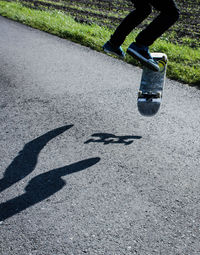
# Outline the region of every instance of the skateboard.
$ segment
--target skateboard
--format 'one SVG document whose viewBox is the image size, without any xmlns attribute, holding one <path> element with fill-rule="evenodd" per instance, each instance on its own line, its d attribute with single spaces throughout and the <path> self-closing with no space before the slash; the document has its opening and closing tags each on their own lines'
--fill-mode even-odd
<svg viewBox="0 0 200 255">
<path fill-rule="evenodd" d="M 163 89 L 165 81 L 167 65 L 167 55 L 163 53 L 151 53 L 151 54 L 155 61 L 159 64 L 160 70 L 157 72 L 153 71 L 146 67 L 143 68 L 142 76 L 140 86 L 138 93 L 138 97 L 137 102 L 138 109 L 141 115 L 146 116 L 154 116 L 158 111 L 160 107 L 162 99 L 163 91 Z"/>
</svg>

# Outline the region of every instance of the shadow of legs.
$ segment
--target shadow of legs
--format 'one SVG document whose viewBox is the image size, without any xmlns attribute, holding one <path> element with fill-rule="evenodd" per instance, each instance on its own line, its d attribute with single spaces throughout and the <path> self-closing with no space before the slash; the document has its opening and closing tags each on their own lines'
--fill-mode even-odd
<svg viewBox="0 0 200 255">
<path fill-rule="evenodd" d="M 19 152 L 19 153 L 5 171 L 4 176 L 0 181 L 0 192 L 6 189 L 15 183 L 22 179 L 33 171 L 36 166 L 39 153 L 49 141 L 67 130 L 73 126 L 74 125 L 69 125 L 61 127 L 60 127 L 56 129 L 52 130 L 37 138 L 28 143 L 24 146 L 23 150 Z"/>
<path fill-rule="evenodd" d="M 0 204 L 0 222 L 14 215 L 19 213 L 24 210 L 33 205 L 40 202 L 54 194 L 65 186 L 65 181 L 60 177 L 67 175 L 86 169 L 94 165 L 100 161 L 100 158 L 91 158 L 77 162 L 68 166 L 62 167 L 63 168 L 54 169 L 46 173 L 44 173 L 33 178 L 28 184 L 25 189 L 26 193 L 22 194 L 22 195 L 8 201 L 4 203 Z"/>
</svg>

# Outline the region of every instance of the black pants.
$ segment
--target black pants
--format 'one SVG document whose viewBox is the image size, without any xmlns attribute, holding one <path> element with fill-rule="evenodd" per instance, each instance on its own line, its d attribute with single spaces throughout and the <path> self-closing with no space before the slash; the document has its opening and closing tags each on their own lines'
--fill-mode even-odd
<svg viewBox="0 0 200 255">
<path fill-rule="evenodd" d="M 180 14 L 178 9 L 174 0 L 131 0 L 134 4 L 135 10 L 130 13 L 122 22 L 117 28 L 113 35 L 111 37 L 110 42 L 118 48 L 124 41 L 127 35 L 137 26 L 145 19 L 149 16 L 152 11 L 152 6 L 160 12 L 160 14 L 142 31 L 138 35 L 136 39 L 137 43 L 142 45 L 149 46 L 159 37 L 171 26 L 178 20 Z"/>
</svg>

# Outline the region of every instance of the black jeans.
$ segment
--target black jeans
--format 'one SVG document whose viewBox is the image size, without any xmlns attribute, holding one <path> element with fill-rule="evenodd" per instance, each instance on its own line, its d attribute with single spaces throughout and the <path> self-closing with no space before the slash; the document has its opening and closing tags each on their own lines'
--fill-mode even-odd
<svg viewBox="0 0 200 255">
<path fill-rule="evenodd" d="M 117 28 L 113 35 L 111 37 L 110 42 L 118 48 L 124 41 L 127 35 L 137 26 L 145 19 L 149 16 L 152 11 L 152 6 L 160 12 L 160 13 L 144 30 L 140 32 L 136 38 L 136 42 L 142 45 L 149 46 L 159 37 L 171 26 L 178 20 L 180 14 L 176 4 L 173 0 L 131 0 L 134 4 L 135 10 L 130 13 L 122 22 Z"/>
</svg>

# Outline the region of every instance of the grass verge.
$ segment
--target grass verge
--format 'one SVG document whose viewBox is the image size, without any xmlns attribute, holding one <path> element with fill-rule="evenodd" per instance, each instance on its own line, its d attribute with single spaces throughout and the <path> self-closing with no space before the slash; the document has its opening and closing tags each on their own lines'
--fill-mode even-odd
<svg viewBox="0 0 200 255">
<path fill-rule="evenodd" d="M 30 9 L 21 5 L 19 2 L 12 2 L 0 1 L 0 15 L 4 16 L 27 25 L 47 32 L 73 41 L 89 47 L 98 51 L 102 51 L 102 46 L 110 37 L 113 32 L 112 30 L 95 24 L 90 25 L 78 23 L 71 17 L 57 10 L 45 11 Z M 158 39 L 151 48 L 151 51 L 162 52 L 167 53 L 169 60 L 167 75 L 168 77 L 188 84 L 200 87 L 200 48 L 192 48 L 186 45 L 180 45 L 171 43 L 167 41 L 167 38 Z M 128 36 L 123 46 L 124 50 L 126 50 L 128 46 L 134 39 L 138 31 L 136 31 L 129 36 Z M 128 56 L 127 56 L 125 61 L 134 65 L 138 64 L 135 60 Z"/>
</svg>

